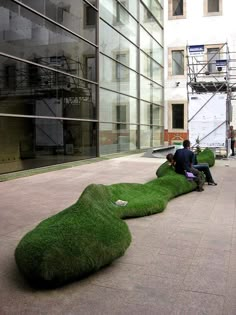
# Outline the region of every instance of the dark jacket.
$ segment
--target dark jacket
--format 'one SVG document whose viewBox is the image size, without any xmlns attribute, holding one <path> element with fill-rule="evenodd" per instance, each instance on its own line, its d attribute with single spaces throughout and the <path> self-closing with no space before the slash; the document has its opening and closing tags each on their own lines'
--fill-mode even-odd
<svg viewBox="0 0 236 315">
<path fill-rule="evenodd" d="M 175 152 L 174 156 L 175 166 L 175 171 L 180 174 L 185 174 L 185 170 L 186 171 L 190 172 L 193 164 L 194 158 L 194 153 L 188 149 L 184 148 L 183 149 L 179 149 Z"/>
</svg>

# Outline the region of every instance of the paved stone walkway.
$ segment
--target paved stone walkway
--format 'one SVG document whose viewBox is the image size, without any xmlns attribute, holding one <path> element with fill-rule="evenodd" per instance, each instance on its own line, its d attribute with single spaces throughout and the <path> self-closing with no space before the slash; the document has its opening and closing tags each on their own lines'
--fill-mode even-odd
<svg viewBox="0 0 236 315">
<path fill-rule="evenodd" d="M 138 154 L 95 163 L 0 183 L 0 315 L 56 314 L 75 315 L 120 315 L 131 314 L 184 315 L 236 315 L 236 221 L 235 216 L 236 194 L 235 186 L 236 172 L 236 160 L 217 161 L 215 167 L 211 169 L 218 186 L 214 187 L 205 185 L 205 191 L 201 193 L 193 192 L 179 197 L 169 202 L 167 208 L 163 213 L 141 218 L 126 220 L 132 232 L 133 241 L 126 254 L 109 266 L 81 281 L 78 281 L 55 290 L 41 291 L 30 288 L 18 272 L 14 260 L 14 250 L 21 237 L 43 219 L 56 213 L 75 202 L 85 187 L 91 183 L 109 184 L 123 182 L 133 182 L 144 183 L 154 178 L 156 169 L 164 160 L 152 158 L 146 158 Z"/>
</svg>

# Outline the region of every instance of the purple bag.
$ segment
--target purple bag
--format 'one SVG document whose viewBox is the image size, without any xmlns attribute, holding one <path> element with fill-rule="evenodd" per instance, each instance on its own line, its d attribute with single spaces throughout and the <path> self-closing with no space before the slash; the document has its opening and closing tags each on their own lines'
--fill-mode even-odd
<svg viewBox="0 0 236 315">
<path fill-rule="evenodd" d="M 194 180 L 196 177 L 193 173 L 189 172 L 187 172 L 185 173 L 187 180 Z"/>
</svg>

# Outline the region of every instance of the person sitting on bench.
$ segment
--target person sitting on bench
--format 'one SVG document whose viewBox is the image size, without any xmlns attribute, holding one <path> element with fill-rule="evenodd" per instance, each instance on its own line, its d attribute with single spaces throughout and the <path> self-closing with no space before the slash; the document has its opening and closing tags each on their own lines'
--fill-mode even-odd
<svg viewBox="0 0 236 315">
<path fill-rule="evenodd" d="M 205 183 L 204 177 L 201 172 L 193 167 L 194 154 L 190 149 L 190 141 L 188 140 L 184 140 L 183 143 L 183 147 L 182 149 L 178 149 L 175 153 L 173 159 L 175 167 L 175 172 L 186 176 L 188 171 L 189 172 L 191 173 L 195 176 L 194 180 L 197 184 L 197 191 L 201 192 L 205 189 L 203 189 L 204 181 Z"/>
<path fill-rule="evenodd" d="M 206 178 L 206 182 L 208 182 L 208 185 L 212 185 L 216 186 L 217 184 L 214 180 L 211 173 L 208 163 L 202 163 L 198 164 L 197 157 L 195 153 L 194 155 L 193 168 L 194 168 L 204 173 Z M 169 164 L 173 166 L 174 168 L 174 155 L 170 153 L 168 155 L 167 153 L 166 159 L 168 160 Z"/>
<path fill-rule="evenodd" d="M 194 168 L 199 170 L 200 171 L 204 172 L 204 173 L 206 177 L 206 182 L 208 182 L 208 185 L 212 185 L 216 186 L 217 184 L 214 180 L 211 173 L 209 166 L 209 164 L 207 163 L 198 163 L 197 159 L 197 155 L 195 154 L 194 154 L 194 158 L 193 165 Z"/>
</svg>

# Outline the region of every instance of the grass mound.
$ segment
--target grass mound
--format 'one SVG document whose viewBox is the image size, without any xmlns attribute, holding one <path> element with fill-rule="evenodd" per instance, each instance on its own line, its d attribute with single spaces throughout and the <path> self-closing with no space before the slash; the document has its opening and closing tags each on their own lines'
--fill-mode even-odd
<svg viewBox="0 0 236 315">
<path fill-rule="evenodd" d="M 124 254 L 131 242 L 131 235 L 127 225 L 122 219 L 149 215 L 163 211 L 170 199 L 193 190 L 197 185 L 193 182 L 187 181 L 183 175 L 176 174 L 165 162 L 159 169 L 161 176 L 145 184 L 131 184 L 124 183 L 107 186 L 93 184 L 88 186 L 74 205 L 43 221 L 31 231 L 25 235 L 19 243 L 15 251 L 15 258 L 18 268 L 33 286 L 40 287 L 56 287 L 85 276 L 96 271 Z M 114 203 L 119 199 L 129 201 L 126 207 L 120 207 Z"/>
<path fill-rule="evenodd" d="M 157 170 L 156 172 L 156 176 L 159 178 L 167 175 L 171 175 L 174 176 L 176 174 L 172 166 L 170 166 L 168 161 L 165 162 L 161 165 L 160 166 Z"/>
<path fill-rule="evenodd" d="M 209 167 L 211 167 L 215 165 L 215 158 L 214 154 L 212 150 L 208 148 L 205 149 L 197 155 L 198 164 L 199 163 L 208 163 L 209 165 Z"/>
<path fill-rule="evenodd" d="M 19 269 L 32 285 L 36 286 L 51 287 L 55 287 L 72 280 L 83 277 L 99 269 L 124 254 L 131 241 L 131 235 L 127 225 L 124 221 L 120 220 L 115 213 L 110 193 L 106 186 L 102 185 L 89 185 L 84 191 L 79 199 L 75 204 L 53 216 L 43 221 L 33 230 L 24 236 L 18 245 L 15 252 L 15 258 Z"/>
</svg>

